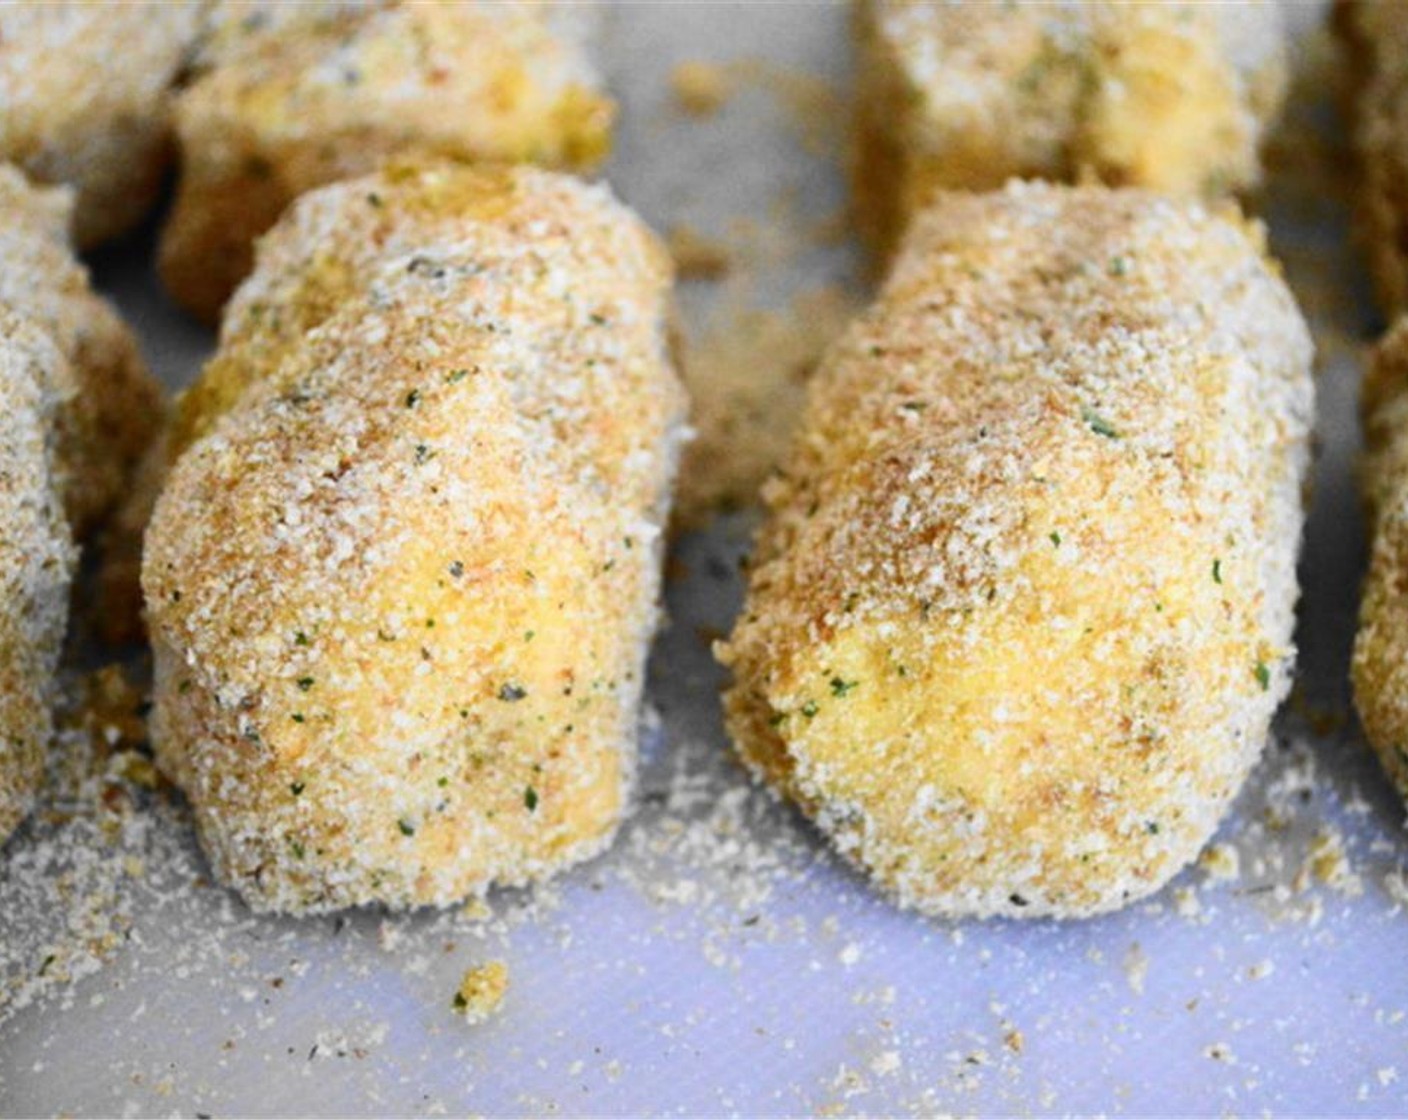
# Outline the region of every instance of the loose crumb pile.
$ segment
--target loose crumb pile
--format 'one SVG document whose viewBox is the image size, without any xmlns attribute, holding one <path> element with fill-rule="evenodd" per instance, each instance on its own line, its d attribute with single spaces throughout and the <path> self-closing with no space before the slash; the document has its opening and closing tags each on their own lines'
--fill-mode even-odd
<svg viewBox="0 0 1408 1120">
<path fill-rule="evenodd" d="M 107 668 L 87 678 L 66 678 L 54 747 L 50 752 L 41 805 L 7 848 L 0 869 L 0 912 L 5 915 L 5 936 L 0 941 L 0 1021 L 48 994 L 72 1005 L 74 983 L 96 972 L 119 952 L 131 937 L 139 895 L 149 888 L 182 890 L 200 879 L 202 872 L 171 828 L 174 804 L 154 771 L 145 741 L 143 697 L 117 668 Z M 159 881 L 148 877 L 155 867 Z"/>
</svg>

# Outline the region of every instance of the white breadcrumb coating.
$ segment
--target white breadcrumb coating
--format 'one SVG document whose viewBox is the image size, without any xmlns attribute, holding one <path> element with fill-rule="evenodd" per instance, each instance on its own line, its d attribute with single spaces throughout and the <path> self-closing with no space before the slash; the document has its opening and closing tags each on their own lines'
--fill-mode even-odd
<svg viewBox="0 0 1408 1120">
<path fill-rule="evenodd" d="M 171 150 L 169 90 L 197 33 L 202 5 L 192 0 L 104 3 L 87 0 L 48 0 L 42 3 L 0 4 L 0 159 L 15 162 L 36 182 L 72 185 L 77 193 L 72 232 L 79 246 L 88 247 L 128 230 L 149 210 L 160 188 Z"/>
<path fill-rule="evenodd" d="M 1356 704 L 1365 733 L 1402 796 L 1408 798 L 1408 474 L 1408 317 L 1400 317 L 1374 350 L 1365 384 L 1363 403 L 1366 448 L 1361 475 L 1371 526 L 1371 548 L 1351 669 Z"/>
<path fill-rule="evenodd" d="M 1271 717 L 1290 684 L 1295 576 L 1312 405 L 1311 338 L 1290 293 L 1264 251 L 1262 230 L 1236 215 L 1133 190 L 1014 183 L 993 194 L 944 193 L 914 224 L 879 299 L 822 361 L 792 454 L 765 494 L 772 513 L 759 538 L 744 612 L 721 656 L 736 677 L 726 702 L 730 730 L 748 766 L 802 806 L 845 854 L 902 903 L 938 915 L 1082 916 L 1109 910 L 1155 890 L 1199 852 L 1262 749 Z"/>
<path fill-rule="evenodd" d="M 305 194 L 260 245 L 258 265 L 229 308 L 218 353 L 181 405 L 176 461 L 148 531 L 143 580 L 157 665 L 152 735 L 159 763 L 189 794 L 214 872 L 260 910 L 317 911 L 378 901 L 392 907 L 448 904 L 498 885 L 531 882 L 603 849 L 621 821 L 633 779 L 644 657 L 656 624 L 661 539 L 685 406 L 670 354 L 670 262 L 659 242 L 605 188 L 525 167 L 494 170 L 401 162 L 381 173 Z"/>
<path fill-rule="evenodd" d="M 0 163 L 0 375 L 7 390 L 5 420 L 0 426 L 0 840 L 23 818 L 42 770 L 44 746 L 51 734 L 49 700 L 66 625 L 75 554 L 72 537 L 93 537 L 121 496 L 137 460 L 162 418 L 160 394 L 142 362 L 133 338 L 110 305 L 91 291 L 86 270 L 74 258 L 68 237 L 74 195 L 68 187 L 35 187 L 12 165 Z M 119 575 L 116 569 L 103 575 L 114 584 L 137 580 L 135 568 Z"/>
<path fill-rule="evenodd" d="M 1118 3 L 1094 1 L 1048 3 L 948 3 L 923 0 L 857 0 L 859 154 L 855 172 L 857 209 L 863 230 L 880 249 L 888 250 L 925 197 L 938 188 L 992 190 L 1013 176 L 1071 181 L 1090 177 L 1115 186 L 1139 186 L 1184 195 L 1213 195 L 1255 187 L 1261 178 L 1259 146 L 1284 97 L 1287 38 L 1275 3 Z"/>
<path fill-rule="evenodd" d="M 81 538 L 98 526 L 125 492 L 131 474 L 162 421 L 163 407 L 160 391 L 142 361 L 135 340 L 112 306 L 91 290 L 87 271 L 74 257 L 67 236 L 73 196 L 67 188 L 34 188 L 14 166 L 0 164 L 0 303 L 31 321 L 50 337 L 65 360 L 56 367 L 58 406 L 55 420 L 59 485 L 74 533 Z"/>
<path fill-rule="evenodd" d="M 183 163 L 177 197 L 161 246 L 162 275 L 176 300 L 210 321 L 252 264 L 254 238 L 272 225 L 289 202 L 308 189 L 372 170 L 388 156 L 421 154 L 470 161 L 525 161 L 577 170 L 592 166 L 607 152 L 614 109 L 585 55 L 580 17 L 558 6 L 481 3 L 320 3 L 301 5 L 217 3 L 190 84 L 176 99 L 176 125 Z"/>
<path fill-rule="evenodd" d="M 66 623 L 75 552 L 62 508 L 56 476 L 55 417 L 63 387 L 71 382 L 64 357 L 44 330 L 7 307 L 0 306 L 0 387 L 6 403 L 0 415 L 0 843 L 27 814 L 43 773 L 45 748 L 52 732 L 50 705 Z"/>
<path fill-rule="evenodd" d="M 1370 3 L 1338 0 L 1333 22 L 1348 55 L 1346 70 L 1350 80 L 1349 113 L 1359 176 L 1357 203 L 1363 243 L 1369 259 L 1380 302 L 1390 316 L 1408 311 L 1408 84 L 1408 10 L 1399 2 Z"/>
</svg>

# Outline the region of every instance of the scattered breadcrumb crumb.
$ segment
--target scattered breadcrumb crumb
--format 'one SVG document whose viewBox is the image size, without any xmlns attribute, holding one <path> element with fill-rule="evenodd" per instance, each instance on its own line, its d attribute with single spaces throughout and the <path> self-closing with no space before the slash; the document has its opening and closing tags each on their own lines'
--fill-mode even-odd
<svg viewBox="0 0 1408 1120">
<path fill-rule="evenodd" d="M 1131 945 L 1124 958 L 1123 965 L 1127 981 L 1131 990 L 1136 994 L 1143 994 L 1151 961 L 1138 942 Z"/>
<path fill-rule="evenodd" d="M 689 60 L 677 64 L 671 73 L 670 82 L 677 103 L 682 110 L 692 116 L 701 117 L 711 117 L 719 111 L 733 92 L 733 82 L 726 68 L 720 65 L 696 60 Z"/>
<path fill-rule="evenodd" d="M 1181 917 L 1189 919 L 1197 918 L 1202 912 L 1201 902 L 1195 889 L 1185 886 L 1176 888 L 1173 892 L 1174 910 Z"/>
<path fill-rule="evenodd" d="M 811 155 L 830 155 L 840 153 L 849 135 L 850 109 L 847 93 L 818 75 L 756 59 L 744 59 L 731 64 L 726 72 L 738 82 L 761 90 L 775 98 L 790 114 L 790 122 L 804 150 Z"/>
<path fill-rule="evenodd" d="M 1403 907 L 1408 907 L 1408 879 L 1400 868 L 1386 872 L 1382 880 L 1385 891 L 1396 906 Z"/>
<path fill-rule="evenodd" d="M 509 976 L 506 964 L 501 961 L 494 961 L 470 969 L 465 973 L 452 1001 L 453 1010 L 461 1015 L 470 1023 L 480 1023 L 497 1011 L 508 988 Z"/>
<path fill-rule="evenodd" d="M 1352 895 L 1362 894 L 1362 883 L 1359 876 L 1355 873 L 1346 854 L 1343 837 L 1337 830 L 1322 830 L 1312 841 L 1302 870 L 1318 881 L 1341 893 Z"/>
<path fill-rule="evenodd" d="M 1226 843 L 1215 843 L 1207 847 L 1198 861 L 1200 866 L 1207 874 L 1209 878 L 1215 881 L 1223 881 L 1235 879 L 1240 872 L 1240 857 L 1236 848 Z"/>
<path fill-rule="evenodd" d="M 731 256 L 727 246 L 717 241 L 704 237 L 688 226 L 679 225 L 672 228 L 668 235 L 668 247 L 674 260 L 678 277 L 687 280 L 717 280 L 726 275 L 731 266 Z"/>
</svg>

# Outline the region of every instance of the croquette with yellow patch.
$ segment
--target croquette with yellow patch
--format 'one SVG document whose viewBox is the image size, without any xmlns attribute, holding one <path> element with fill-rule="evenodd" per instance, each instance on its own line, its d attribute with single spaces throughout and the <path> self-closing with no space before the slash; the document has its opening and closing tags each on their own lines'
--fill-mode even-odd
<svg viewBox="0 0 1408 1120">
<path fill-rule="evenodd" d="M 932 3 L 925 0 L 856 0 L 855 17 L 859 51 L 858 152 L 855 169 L 857 212 L 863 230 L 879 249 L 888 252 L 924 199 L 938 188 L 992 190 L 1013 176 L 1069 181 L 1092 176 L 1110 185 L 1140 186 L 1185 196 L 1251 189 L 1261 180 L 1259 146 L 1285 95 L 1286 37 L 1276 4 L 1116 3 L 995 4 Z"/>
<path fill-rule="evenodd" d="M 728 726 L 744 762 L 808 813 L 841 851 L 902 904 L 942 916 L 1083 916 L 1113 909 L 1159 888 L 1206 843 L 1263 747 L 1271 718 L 1290 682 L 1298 546 L 1312 404 L 1311 338 L 1256 226 L 1234 214 L 1134 190 L 1015 183 L 994 194 L 945 193 L 917 220 L 877 301 L 835 345 L 810 384 L 808 407 L 789 457 L 765 493 L 771 514 L 759 536 L 742 617 L 720 655 L 735 677 L 726 699 Z"/>
<path fill-rule="evenodd" d="M 177 97 L 175 113 L 182 163 L 176 201 L 161 243 L 161 273 L 175 299 L 210 321 L 252 265 L 254 239 L 271 226 L 291 200 L 312 188 L 371 171 L 389 156 L 418 154 L 470 161 L 525 161 L 576 170 L 591 168 L 607 152 L 614 110 L 584 52 L 580 13 L 559 5 L 507 5 L 494 3 L 250 5 L 217 4 L 190 83 Z"/>
<path fill-rule="evenodd" d="M 387 171 L 306 194 L 261 243 L 258 266 L 229 309 L 219 351 L 183 404 L 177 456 L 148 533 L 143 578 L 155 655 L 153 738 L 159 764 L 189 795 L 213 870 L 258 909 L 301 912 L 378 902 L 394 907 L 453 903 L 498 884 L 525 884 L 602 850 L 620 822 L 632 784 L 645 653 L 656 623 L 661 537 L 685 406 L 670 353 L 670 262 L 661 244 L 602 187 L 525 167 L 491 170 L 399 163 Z"/>
</svg>

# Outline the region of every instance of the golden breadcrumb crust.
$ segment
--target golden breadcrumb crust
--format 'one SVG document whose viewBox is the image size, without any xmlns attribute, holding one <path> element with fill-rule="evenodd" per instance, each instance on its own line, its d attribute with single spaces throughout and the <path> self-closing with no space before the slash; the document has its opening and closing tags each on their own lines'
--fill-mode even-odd
<svg viewBox="0 0 1408 1120">
<path fill-rule="evenodd" d="M 79 246 L 87 247 L 128 230 L 151 208 L 161 184 L 171 148 L 168 88 L 175 78 L 197 33 L 201 4 L 186 1 L 99 3 L 88 0 L 48 0 L 42 3 L 0 4 L 0 159 L 17 163 L 35 182 L 72 185 L 77 193 L 72 232 Z"/>
<path fill-rule="evenodd" d="M 6 404 L 0 415 L 0 843 L 8 836 L 27 813 L 43 773 L 44 750 L 52 730 L 50 703 L 65 628 L 75 555 L 59 494 L 54 443 L 55 419 L 62 387 L 72 384 L 64 356 L 44 330 L 9 308 L 0 305 L 0 388 Z"/>
<path fill-rule="evenodd" d="M 1279 109 L 1285 87 L 1285 38 L 1276 4 L 1116 3 L 935 3 L 922 0 L 857 0 L 855 14 L 859 52 L 856 208 L 862 230 L 877 248 L 887 253 L 917 208 L 937 188 L 992 190 L 1014 176 L 1072 181 L 1090 176 L 1111 185 L 1141 186 L 1187 196 L 1253 188 L 1261 177 L 1258 148 L 1269 121 Z"/>
<path fill-rule="evenodd" d="M 499 883 L 531 882 L 602 849 L 620 821 L 632 783 L 644 658 L 656 621 L 661 535 L 685 408 L 669 346 L 670 264 L 662 246 L 606 189 L 548 172 L 400 162 L 382 173 L 305 194 L 261 242 L 257 267 L 228 310 L 219 350 L 181 406 L 177 457 L 148 532 L 143 578 L 157 667 L 152 732 L 159 763 L 188 793 L 215 873 L 259 909 L 315 911 L 378 901 L 394 907 L 450 903 Z"/>
<path fill-rule="evenodd" d="M 1334 11 L 1334 25 L 1348 54 L 1346 71 L 1350 79 L 1349 113 L 1359 176 L 1357 207 L 1362 242 L 1367 253 L 1380 302 L 1390 317 L 1408 311 L 1408 62 L 1408 11 L 1400 2 L 1369 3 L 1339 0 Z"/>
<path fill-rule="evenodd" d="M 67 237 L 73 197 L 68 189 L 34 187 L 12 166 L 0 164 L 0 301 L 47 332 L 65 360 L 57 367 L 59 404 L 55 421 L 59 484 L 75 535 L 82 539 L 98 526 L 123 495 L 132 472 L 162 421 L 163 404 L 159 389 L 143 363 L 133 336 L 108 301 L 92 292 L 86 269 L 75 259 Z"/>
<path fill-rule="evenodd" d="M 810 386 L 809 405 L 785 468 L 765 492 L 771 516 L 760 533 L 743 614 L 720 654 L 736 679 L 726 698 L 728 725 L 745 762 L 799 805 L 899 902 L 939 915 L 1079 916 L 1109 910 L 1156 889 L 1199 852 L 1258 755 L 1290 680 L 1295 573 L 1312 401 L 1310 336 L 1288 290 L 1264 252 L 1261 228 L 1226 213 L 1133 190 L 1014 183 L 994 194 L 944 193 L 915 223 L 878 300 L 831 350 Z"/>
<path fill-rule="evenodd" d="M 254 238 L 272 225 L 289 201 L 311 188 L 372 170 L 387 156 L 415 154 L 479 161 L 524 161 L 575 169 L 592 167 L 607 151 L 614 112 L 572 31 L 578 17 L 550 6 L 479 3 L 270 5 L 217 4 L 189 86 L 177 96 L 175 115 L 182 165 L 177 197 L 161 244 L 161 270 L 173 297 L 202 317 L 213 321 L 227 297 L 251 267 Z"/>
</svg>

